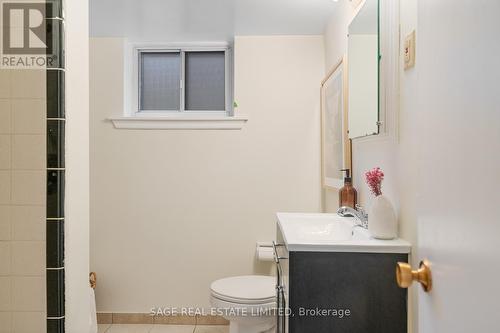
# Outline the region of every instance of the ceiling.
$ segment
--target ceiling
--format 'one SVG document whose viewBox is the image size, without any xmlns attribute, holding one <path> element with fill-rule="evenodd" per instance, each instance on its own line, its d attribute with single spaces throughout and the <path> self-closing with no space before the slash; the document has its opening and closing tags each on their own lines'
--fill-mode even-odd
<svg viewBox="0 0 500 333">
<path fill-rule="evenodd" d="M 105 37 L 126 37 L 132 40 L 150 41 L 219 40 L 231 40 L 236 35 L 273 35 L 322 34 L 327 22 L 337 4 L 331 0 L 139 0 L 90 0 L 90 28 L 92 36 Z"/>
</svg>

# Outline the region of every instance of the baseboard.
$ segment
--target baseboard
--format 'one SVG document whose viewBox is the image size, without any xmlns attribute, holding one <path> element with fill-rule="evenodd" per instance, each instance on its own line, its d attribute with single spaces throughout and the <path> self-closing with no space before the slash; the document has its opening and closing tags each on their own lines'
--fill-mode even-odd
<svg viewBox="0 0 500 333">
<path fill-rule="evenodd" d="M 97 313 L 97 320 L 98 324 L 154 324 L 177 325 L 228 325 L 229 322 L 221 316 L 203 315 L 190 316 L 186 315 L 160 316 L 154 316 L 150 314 L 134 313 Z"/>
</svg>

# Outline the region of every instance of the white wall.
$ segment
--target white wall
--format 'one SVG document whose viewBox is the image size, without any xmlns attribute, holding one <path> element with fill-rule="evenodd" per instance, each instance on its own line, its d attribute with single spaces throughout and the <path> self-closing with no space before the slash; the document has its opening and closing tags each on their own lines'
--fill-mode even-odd
<svg viewBox="0 0 500 333">
<path fill-rule="evenodd" d="M 236 37 L 235 42 L 235 98 L 239 105 L 237 113 L 248 115 L 249 121 L 241 131 L 162 131 L 116 130 L 105 118 L 122 115 L 123 109 L 123 39 L 95 38 L 91 41 L 91 267 L 99 276 L 97 295 L 98 312 L 147 312 L 154 306 L 208 306 L 209 286 L 214 279 L 238 274 L 269 273 L 271 264 L 257 264 L 254 259 L 255 241 L 269 241 L 275 238 L 275 211 L 318 211 L 320 206 L 319 177 L 319 84 L 324 74 L 324 52 L 322 36 L 282 36 L 278 37 Z"/>
<path fill-rule="evenodd" d="M 90 316 L 89 295 L 89 143 L 89 70 L 88 0 L 65 2 L 66 21 L 65 25 L 66 41 L 65 49 L 66 55 L 66 155 L 65 236 L 66 332 L 74 333 L 88 333 Z"/>
<path fill-rule="evenodd" d="M 381 167 L 386 175 L 383 185 L 383 192 L 390 198 L 398 212 L 400 227 L 400 236 L 415 245 L 417 244 L 416 220 L 415 206 L 416 202 L 415 182 L 418 174 L 416 164 L 416 150 L 419 134 L 415 119 L 417 115 L 416 73 L 415 69 L 404 71 L 400 62 L 400 106 L 397 117 L 399 121 L 395 128 L 388 128 L 394 135 L 386 135 L 367 138 L 353 139 L 353 181 L 358 193 L 358 200 L 364 207 L 369 207 L 372 199 L 364 180 L 364 173 L 374 167 Z M 338 11 L 331 19 L 325 31 L 326 65 L 333 64 L 347 51 L 347 28 L 355 13 L 355 8 L 347 1 L 342 1 Z M 417 0 L 405 0 L 400 2 L 401 39 L 417 27 Z M 417 332 L 417 303 L 415 289 L 410 289 L 410 328 L 413 332 Z M 338 207 L 337 192 L 328 192 L 326 198 L 328 211 L 333 211 Z M 412 255 L 414 266 L 418 254 L 414 251 Z M 381 36 L 382 40 L 388 36 Z"/>
<path fill-rule="evenodd" d="M 348 26 L 353 17 L 356 9 L 349 1 L 345 0 L 343 1 L 339 1 L 338 5 L 327 24 L 324 31 L 325 45 L 325 54 L 326 52 L 325 64 L 327 69 L 331 68 L 346 54 L 348 47 Z"/>
<path fill-rule="evenodd" d="M 401 46 L 400 67 L 400 93 L 399 126 L 399 144 L 397 148 L 397 195 L 399 199 L 399 208 L 400 234 L 414 245 L 411 258 L 413 267 L 417 267 L 421 258 L 416 248 L 418 239 L 417 234 L 417 187 L 420 174 L 417 166 L 420 135 L 425 135 L 418 126 L 419 104 L 417 83 L 418 75 L 418 66 L 407 71 L 403 70 L 403 50 Z M 405 0 L 400 2 L 401 45 L 408 34 L 417 29 L 417 21 L 418 17 L 417 6 L 418 0 Z M 410 321 L 412 332 L 418 332 L 418 288 L 409 288 L 409 299 L 411 312 Z M 417 32 L 417 51 L 418 47 L 418 30 Z"/>
</svg>

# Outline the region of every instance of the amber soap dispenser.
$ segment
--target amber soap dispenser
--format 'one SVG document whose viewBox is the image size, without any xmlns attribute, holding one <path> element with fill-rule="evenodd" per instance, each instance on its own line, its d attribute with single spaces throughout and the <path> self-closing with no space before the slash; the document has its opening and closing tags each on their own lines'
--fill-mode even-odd
<svg viewBox="0 0 500 333">
<path fill-rule="evenodd" d="M 339 206 L 341 207 L 345 206 L 355 208 L 355 207 L 357 203 L 357 192 L 355 188 L 353 187 L 352 183 L 352 179 L 350 176 L 350 169 L 342 169 L 341 171 L 345 172 L 346 174 L 344 180 L 344 185 L 339 191 Z"/>
</svg>

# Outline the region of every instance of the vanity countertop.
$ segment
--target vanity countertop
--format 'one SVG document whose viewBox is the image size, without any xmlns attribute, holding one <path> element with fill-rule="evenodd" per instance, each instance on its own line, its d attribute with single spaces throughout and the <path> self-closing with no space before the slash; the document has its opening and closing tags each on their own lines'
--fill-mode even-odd
<svg viewBox="0 0 500 333">
<path fill-rule="evenodd" d="M 277 213 L 278 226 L 288 251 L 323 252 L 348 252 L 371 253 L 402 253 L 406 254 L 411 252 L 411 244 L 403 239 L 381 240 L 372 238 L 367 230 L 355 225 L 355 219 L 348 217 L 341 217 L 336 214 L 310 213 Z"/>
</svg>

